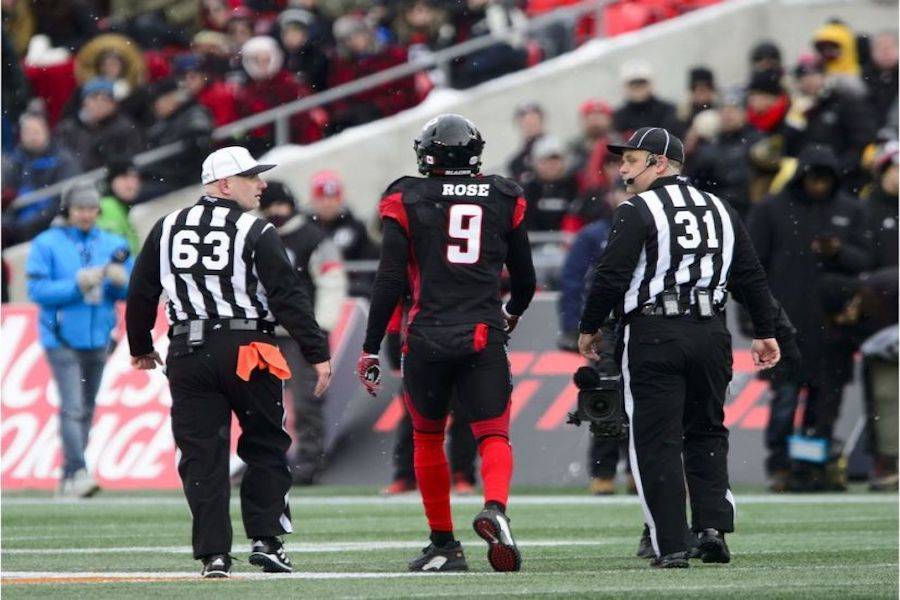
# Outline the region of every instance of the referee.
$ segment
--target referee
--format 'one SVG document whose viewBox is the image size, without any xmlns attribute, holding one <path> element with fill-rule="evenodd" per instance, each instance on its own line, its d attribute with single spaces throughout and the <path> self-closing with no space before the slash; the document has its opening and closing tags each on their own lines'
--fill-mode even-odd
<svg viewBox="0 0 900 600">
<path fill-rule="evenodd" d="M 174 439 L 181 453 L 178 468 L 193 519 L 192 538 L 194 558 L 203 560 L 202 577 L 226 577 L 230 574 L 232 533 L 229 511 L 229 444 L 232 413 L 238 417 L 242 431 L 236 451 L 247 467 L 240 489 L 243 522 L 247 537 L 253 540 L 249 562 L 268 572 L 288 572 L 292 569 L 278 536 L 292 531 L 287 495 L 292 481 L 285 454 L 292 440 L 283 428 L 282 380 L 291 376 L 273 333 L 276 319 L 298 343 L 306 360 L 313 365 L 318 379 L 314 394 L 321 395 L 331 382 L 328 341 L 314 319 L 312 305 L 272 225 L 245 212 L 259 206 L 259 198 L 266 185 L 258 174 L 275 166 L 258 164 L 244 147 L 226 147 L 209 154 L 201 167 L 205 195 L 193 206 L 173 212 L 155 224 L 135 264 L 127 300 L 126 322 L 133 367 L 152 370 L 162 360 L 154 349 L 151 335 L 161 292 L 166 292 L 170 342 L 166 364 L 172 398 L 171 416 Z"/>
<path fill-rule="evenodd" d="M 663 568 L 688 567 L 685 478 L 689 486 L 692 522 L 703 561 L 725 563 L 731 560 L 724 533 L 733 532 L 735 508 L 727 473 L 728 432 L 723 423 L 726 390 L 732 375 L 732 349 L 724 311 L 728 289 L 740 294 L 752 317 L 755 337 L 750 350 L 757 368 L 770 368 L 781 356 L 775 337 L 775 313 L 766 279 L 740 218 L 727 203 L 690 185 L 680 174 L 684 159 L 683 142 L 663 128 L 651 127 L 638 129 L 625 144 L 607 146 L 611 152 L 622 155 L 620 173 L 633 196 L 618 206 L 607 248 L 599 261 L 580 324 L 579 349 L 584 356 L 597 361 L 600 325 L 614 308 L 624 321 L 617 347 L 622 373 L 626 409 L 631 431 L 629 450 L 632 469 L 656 557 L 650 565 Z"/>
</svg>

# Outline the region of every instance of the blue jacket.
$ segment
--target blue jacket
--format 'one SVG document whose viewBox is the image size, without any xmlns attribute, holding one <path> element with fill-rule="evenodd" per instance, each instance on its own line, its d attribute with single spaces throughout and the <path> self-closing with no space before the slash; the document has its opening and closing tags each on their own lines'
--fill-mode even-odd
<svg viewBox="0 0 900 600">
<path fill-rule="evenodd" d="M 577 331 L 587 291 L 592 279 L 592 268 L 596 263 L 606 246 L 610 228 L 608 221 L 600 220 L 583 227 L 575 238 L 563 264 L 561 287 L 561 294 L 559 299 L 560 325 L 564 332 Z"/>
<path fill-rule="evenodd" d="M 114 253 L 123 249 L 127 252 L 129 244 L 123 237 L 94 228 L 87 232 L 66 225 L 59 227 L 51 227 L 33 240 L 26 266 L 29 298 L 40 306 L 39 317 L 39 331 L 41 344 L 48 349 L 67 346 L 77 349 L 99 349 L 107 346 L 110 334 L 116 323 L 115 301 L 126 299 L 127 286 L 117 287 L 104 280 L 102 298 L 99 304 L 87 304 L 76 282 L 76 273 L 82 268 L 108 265 Z M 133 258 L 129 256 L 124 264 L 129 275 L 133 265 Z"/>
</svg>

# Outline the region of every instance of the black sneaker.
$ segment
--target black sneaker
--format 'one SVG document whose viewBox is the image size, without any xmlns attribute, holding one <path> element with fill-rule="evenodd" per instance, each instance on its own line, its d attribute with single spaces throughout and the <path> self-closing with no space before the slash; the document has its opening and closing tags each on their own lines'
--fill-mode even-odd
<svg viewBox="0 0 900 600">
<path fill-rule="evenodd" d="M 652 545 L 652 541 L 650 535 L 649 527 L 645 524 L 640 540 L 638 549 L 635 555 L 640 558 L 647 559 L 655 558 L 655 552 Z"/>
<path fill-rule="evenodd" d="M 274 537 L 254 539 L 251 550 L 248 560 L 250 564 L 261 567 L 264 572 L 271 573 L 279 572 L 286 573 L 293 570 L 291 561 L 286 555 L 282 544 L 280 540 Z"/>
<path fill-rule="evenodd" d="M 489 544 L 488 555 L 489 562 L 494 570 L 500 572 L 517 571 L 521 570 L 521 555 L 511 534 L 508 517 L 502 512 L 494 508 L 485 508 L 474 518 L 473 527 L 476 533 Z"/>
<path fill-rule="evenodd" d="M 654 557 L 649 563 L 652 568 L 689 568 L 688 553 L 686 552 L 675 552 L 659 557 Z"/>
<path fill-rule="evenodd" d="M 229 577 L 232 563 L 230 556 L 226 554 L 216 554 L 208 556 L 203 559 L 203 567 L 201 573 L 201 578 L 225 578 Z"/>
<path fill-rule="evenodd" d="M 700 556 L 703 563 L 729 563 L 731 559 L 730 551 L 726 543 L 724 534 L 715 529 L 704 529 L 698 536 Z"/>
<path fill-rule="evenodd" d="M 423 549 L 420 555 L 409 561 L 408 565 L 409 571 L 420 572 L 437 572 L 468 571 L 468 567 L 460 541 L 453 541 L 441 547 L 435 546 L 433 543 Z"/>
<path fill-rule="evenodd" d="M 688 537 L 688 551 L 687 551 L 689 559 L 695 559 L 702 558 L 702 553 L 699 546 L 699 534 L 691 532 Z"/>
</svg>

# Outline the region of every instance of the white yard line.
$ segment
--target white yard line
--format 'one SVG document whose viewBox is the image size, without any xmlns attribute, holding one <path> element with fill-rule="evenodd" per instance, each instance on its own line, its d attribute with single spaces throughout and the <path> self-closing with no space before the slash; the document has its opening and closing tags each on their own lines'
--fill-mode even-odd
<svg viewBox="0 0 900 600">
<path fill-rule="evenodd" d="M 170 554 L 191 555 L 192 547 L 185 545 L 179 546 L 131 546 L 127 547 L 113 546 L 51 548 L 12 548 L 4 547 L 0 552 L 3 556 L 26 555 L 83 555 L 126 554 Z M 395 541 L 354 541 L 327 543 L 285 543 L 285 549 L 290 554 L 308 554 L 354 552 L 374 552 L 386 550 L 419 550 L 426 544 L 424 540 Z M 602 539 L 572 540 L 557 539 L 517 540 L 519 547 L 528 548 L 602 547 L 625 543 L 636 542 L 638 535 L 619 536 L 607 536 Z M 755 538 L 772 539 L 774 534 L 767 532 L 739 534 L 739 538 L 748 541 Z M 834 536 L 832 532 L 813 532 L 805 534 L 805 539 L 827 539 Z M 777 549 L 758 549 L 747 552 L 749 554 L 779 554 L 785 552 L 784 548 Z M 463 543 L 472 543 L 480 545 L 480 540 L 462 539 Z M 840 547 L 846 549 L 852 546 L 842 542 Z M 864 547 L 872 547 L 872 541 L 867 540 Z M 894 543 L 888 538 L 888 545 Z"/>
<path fill-rule="evenodd" d="M 132 553 L 179 554 L 190 554 L 193 549 L 189 546 L 134 546 L 129 547 L 53 548 L 2 548 L 2 554 L 7 555 L 107 554 Z M 302 543 L 298 544 L 286 543 L 285 548 L 288 553 L 321 553 L 363 551 L 374 551 L 398 549 L 420 549 L 427 543 L 422 540 L 415 541 L 365 541 L 326 543 Z M 611 537 L 600 540 L 550 540 L 518 541 L 518 545 L 524 547 L 558 547 L 605 546 L 621 542 L 627 538 Z"/>
<path fill-rule="evenodd" d="M 283 573 L 239 572 L 232 574 L 231 580 L 240 580 L 303 579 L 310 580 L 405 578 L 428 577 L 472 577 L 495 576 L 504 577 L 508 574 L 488 572 L 442 573 L 379 572 L 305 572 Z M 9 583 L 19 580 L 47 580 L 47 584 L 55 580 L 99 579 L 104 580 L 154 580 L 185 579 L 201 581 L 196 571 L 88 572 L 64 572 L 16 571 L 3 573 L 1 577 Z M 819 570 L 832 571 L 892 568 L 896 568 L 896 563 L 874 563 L 867 565 L 797 565 L 777 567 L 744 567 L 732 565 L 727 568 L 728 572 L 739 571 L 802 571 L 806 572 Z M 559 571 L 523 573 L 536 576 L 561 575 L 570 576 L 583 575 L 623 574 L 621 569 L 598 569 L 589 571 Z M 621 591 L 636 589 L 644 589 L 655 582 L 650 579 L 633 587 L 622 586 Z M 743 582 L 738 584 L 740 588 L 771 585 L 765 582 L 755 583 Z M 677 583 L 668 581 L 663 584 L 666 589 L 687 589 Z M 706 582 L 695 589 L 719 589 L 723 586 Z M 865 582 L 850 582 L 846 586 L 852 586 L 857 583 L 864 586 Z M 797 586 L 809 587 L 809 583 L 801 584 Z M 839 588 L 846 584 L 835 584 Z"/>
<path fill-rule="evenodd" d="M 773 504 L 796 505 L 841 504 L 898 504 L 898 494 L 813 494 L 809 495 L 739 494 L 735 496 L 738 504 Z M 143 506 L 147 505 L 166 506 L 186 506 L 186 500 L 177 496 L 164 496 L 106 497 L 102 496 L 84 500 L 67 500 L 44 497 L 9 497 L 0 499 L 2 506 L 43 506 L 47 505 L 110 506 Z M 396 497 L 366 496 L 296 496 L 290 498 L 290 504 L 296 506 L 389 506 L 421 505 L 419 495 L 410 494 Z M 639 505 L 636 496 L 616 496 L 606 497 L 571 495 L 526 495 L 511 497 L 510 505 L 528 506 L 533 505 Z M 453 503 L 462 506 L 480 506 L 484 500 L 478 496 L 453 497 Z M 239 505 L 239 498 L 232 498 L 232 504 Z"/>
</svg>

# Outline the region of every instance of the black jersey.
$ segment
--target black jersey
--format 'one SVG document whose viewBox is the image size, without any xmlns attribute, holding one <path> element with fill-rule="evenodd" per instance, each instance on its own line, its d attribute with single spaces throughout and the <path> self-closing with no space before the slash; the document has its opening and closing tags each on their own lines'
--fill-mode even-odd
<svg viewBox="0 0 900 600">
<path fill-rule="evenodd" d="M 389 186 L 382 199 L 379 208 L 385 227 L 382 255 L 373 295 L 365 348 L 367 352 L 377 352 L 391 313 L 406 288 L 411 292 L 413 304 L 409 314 L 409 328 L 483 323 L 498 330 L 504 327 L 500 295 L 500 279 L 504 263 L 509 268 L 511 283 L 511 298 L 505 309 L 512 314 L 522 314 L 534 294 L 535 278 L 529 243 L 524 224 L 526 202 L 518 185 L 500 176 L 467 177 L 443 176 L 423 178 L 403 177 Z"/>
</svg>

